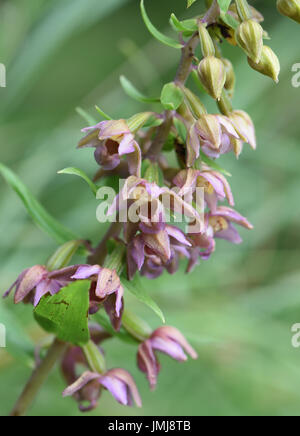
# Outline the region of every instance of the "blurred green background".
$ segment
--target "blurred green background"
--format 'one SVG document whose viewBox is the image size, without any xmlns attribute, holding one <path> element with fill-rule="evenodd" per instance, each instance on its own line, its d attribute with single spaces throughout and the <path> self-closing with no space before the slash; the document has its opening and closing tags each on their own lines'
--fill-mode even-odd
<svg viewBox="0 0 300 436">
<path fill-rule="evenodd" d="M 136 379 L 144 402 L 143 410 L 122 408 L 105 392 L 95 415 L 298 415 L 300 410 L 300 351 L 291 346 L 291 326 L 300 321 L 300 235 L 299 172 L 300 150 L 298 139 L 300 131 L 299 108 L 300 89 L 291 87 L 292 65 L 300 61 L 299 42 L 299 25 L 277 14 L 273 1 L 250 1 L 266 15 L 265 28 L 273 38 L 269 43 L 281 59 L 282 71 L 279 85 L 251 70 L 242 52 L 226 44 L 223 51 L 233 62 L 237 75 L 235 107 L 249 111 L 256 124 L 259 148 L 255 154 L 247 146 L 238 162 L 232 154 L 221 158 L 221 164 L 233 174 L 231 181 L 237 209 L 251 220 L 255 227 L 253 232 L 243 232 L 244 244 L 236 247 L 220 240 L 216 254 L 188 277 L 181 272 L 174 276 L 166 275 L 154 282 L 144 279 L 144 285 L 166 314 L 167 324 L 176 326 L 184 332 L 199 352 L 199 359 L 182 365 L 162 357 L 162 368 L 157 391 L 150 393 L 143 375 L 136 370 L 135 347 L 115 339 L 104 345 L 110 367 L 120 366 L 130 370 Z M 67 166 L 79 166 L 91 175 L 96 169 L 91 150 L 76 151 L 75 147 L 85 123 L 74 110 L 79 105 L 96 117 L 94 105 L 98 105 L 114 117 L 127 117 L 147 107 L 127 99 L 119 84 L 119 74 L 125 74 L 142 90 L 153 95 L 159 94 L 162 84 L 172 79 L 179 57 L 179 51 L 162 46 L 151 38 L 140 17 L 138 0 L 6 0 L 0 4 L 0 62 L 7 65 L 7 88 L 0 88 L 0 124 L 1 142 L 0 161 L 13 168 L 52 214 L 68 227 L 85 237 L 99 239 L 104 230 L 95 217 L 97 204 L 85 184 L 72 176 L 56 175 L 57 171 Z M 0 180 L 0 265 L 0 289 L 4 292 L 22 270 L 36 263 L 43 263 L 57 246 L 30 221 L 18 197 Z M 13 326 L 14 333 L 20 330 L 20 351 L 12 357 L 0 349 L 0 415 L 7 415 L 31 371 L 21 350 L 40 339 L 42 334 L 33 321 L 31 308 L 0 301 L 0 322 Z M 73 399 L 61 399 L 64 384 L 57 370 L 43 388 L 29 414 L 36 415 L 78 415 L 77 407 Z M 200 0 L 187 12 L 185 0 L 147 0 L 146 5 L 153 22 L 161 29 L 168 31 L 168 19 L 172 11 L 183 18 L 201 11 Z M 160 320 L 131 296 L 127 302 L 156 327 Z M 212 111 L 216 110 L 214 103 L 203 94 L 202 99 Z M 11 341 L 16 336 L 8 331 Z"/>
</svg>

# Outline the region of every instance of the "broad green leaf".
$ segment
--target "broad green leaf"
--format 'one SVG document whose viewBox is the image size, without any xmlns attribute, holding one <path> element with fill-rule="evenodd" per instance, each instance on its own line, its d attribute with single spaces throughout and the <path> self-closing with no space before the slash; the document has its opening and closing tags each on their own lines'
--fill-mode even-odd
<svg viewBox="0 0 300 436">
<path fill-rule="evenodd" d="M 103 111 L 100 107 L 96 105 L 95 107 L 98 113 L 106 120 L 112 120 L 112 117 L 111 117 Z"/>
<path fill-rule="evenodd" d="M 34 312 L 35 317 L 38 323 L 47 331 L 55 334 L 61 340 L 76 345 L 80 346 L 88 343 L 90 337 L 88 325 L 89 292 L 90 286 L 90 282 L 86 280 L 82 281 L 76 281 L 63 288 L 60 292 L 53 296 L 45 296 L 40 302 Z"/>
<path fill-rule="evenodd" d="M 187 8 L 191 7 L 193 3 L 195 3 L 196 0 L 187 0 Z"/>
<path fill-rule="evenodd" d="M 89 126 L 93 126 L 97 124 L 97 122 L 90 114 L 80 107 L 77 107 L 76 110 L 77 113 L 87 122 Z"/>
<path fill-rule="evenodd" d="M 140 301 L 146 305 L 151 309 L 152 309 L 157 316 L 161 319 L 163 323 L 165 323 L 165 319 L 164 315 L 162 311 L 157 304 L 150 296 L 147 292 L 137 280 L 129 281 L 125 278 L 121 278 L 121 282 L 124 288 L 132 294 Z"/>
<path fill-rule="evenodd" d="M 151 34 L 159 41 L 164 44 L 173 48 L 180 49 L 182 49 L 182 44 L 172 38 L 166 36 L 156 29 L 154 25 L 151 22 L 149 18 L 145 9 L 144 2 L 144 0 L 141 0 L 141 10 L 142 16 L 146 26 Z"/>
<path fill-rule="evenodd" d="M 227 12 L 231 2 L 231 0 L 218 0 L 218 3 L 222 12 L 225 13 Z"/>
<path fill-rule="evenodd" d="M 182 103 L 184 99 L 184 95 L 183 92 L 180 87 L 179 87 L 173 82 L 166 84 L 163 88 L 161 95 L 161 102 L 165 109 L 168 110 L 177 110 L 178 108 Z"/>
<path fill-rule="evenodd" d="M 15 191 L 21 199 L 29 214 L 37 225 L 57 241 L 57 242 L 61 244 L 68 241 L 80 238 L 62 225 L 53 217 L 49 214 L 14 172 L 4 165 L 5 164 L 0 163 L 0 172 L 6 181 Z"/>
<path fill-rule="evenodd" d="M 208 157 L 201 151 L 201 153 L 200 151 L 202 161 L 215 170 L 220 172 L 229 177 L 233 176 L 230 173 L 219 165 L 213 160 Z"/>
<path fill-rule="evenodd" d="M 0 324 L 3 324 L 5 326 L 6 334 L 6 351 L 19 361 L 28 366 L 32 367 L 34 363 L 33 357 L 34 355 L 34 345 L 29 337 L 26 333 L 24 327 L 20 322 L 17 315 L 12 311 L 7 308 L 1 301 L 0 304 Z"/>
<path fill-rule="evenodd" d="M 125 76 L 121 76 L 120 78 L 120 82 L 126 94 L 135 100 L 144 103 L 155 103 L 160 102 L 160 98 L 155 98 L 147 97 L 134 87 L 134 86 Z"/>
<path fill-rule="evenodd" d="M 132 344 L 136 344 L 137 342 L 122 326 L 119 332 L 116 332 L 112 327 L 109 319 L 107 315 L 104 311 L 98 311 L 93 317 L 94 320 L 105 329 L 108 333 L 124 342 Z"/>
<path fill-rule="evenodd" d="M 52 255 L 48 261 L 46 266 L 49 271 L 52 271 L 66 267 L 70 262 L 72 258 L 82 244 L 82 240 L 73 240 L 75 241 L 70 241 L 64 244 L 58 248 L 56 252 Z"/>
<path fill-rule="evenodd" d="M 74 175 L 80 177 L 84 180 L 85 180 L 91 189 L 94 195 L 96 196 L 98 189 L 97 185 L 95 185 L 92 181 L 85 173 L 85 172 L 80 169 L 73 167 L 68 167 L 70 168 L 66 168 L 60 171 L 58 171 L 58 174 L 63 174 Z"/>
</svg>

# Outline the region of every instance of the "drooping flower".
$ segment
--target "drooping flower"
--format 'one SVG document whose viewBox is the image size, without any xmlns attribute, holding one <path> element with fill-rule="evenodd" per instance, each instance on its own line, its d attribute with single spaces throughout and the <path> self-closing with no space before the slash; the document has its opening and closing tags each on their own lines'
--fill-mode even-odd
<svg viewBox="0 0 300 436">
<path fill-rule="evenodd" d="M 241 153 L 243 148 L 243 143 L 248 143 L 254 151 L 257 147 L 256 136 L 254 124 L 252 120 L 249 115 L 245 112 L 240 110 L 236 110 L 229 114 L 229 117 L 240 137 L 240 139 L 233 138 L 232 142 L 232 146 L 235 153 L 238 158 Z"/>
<path fill-rule="evenodd" d="M 156 352 L 161 352 L 168 355 L 179 362 L 183 362 L 187 360 L 185 352 L 194 359 L 199 358 L 196 352 L 189 344 L 181 333 L 176 328 L 165 326 L 154 331 L 150 337 L 139 346 L 137 358 L 138 366 L 141 371 L 145 373 L 149 381 L 150 388 L 154 389 L 157 383 L 157 379 L 160 369 L 160 365 L 157 357 Z"/>
<path fill-rule="evenodd" d="M 85 394 L 86 390 L 89 390 L 89 397 L 92 399 L 89 410 L 96 407 L 100 395 L 103 388 L 108 390 L 119 403 L 126 406 L 132 406 L 134 401 L 138 407 L 142 407 L 142 402 L 135 383 L 131 375 L 125 370 L 119 368 L 107 371 L 105 374 L 101 374 L 90 372 L 86 372 L 74 383 L 63 392 L 64 397 L 75 395 L 77 393 Z"/>
<path fill-rule="evenodd" d="M 205 217 L 206 227 L 205 232 L 197 234 L 190 234 L 189 239 L 192 243 L 192 248 L 188 250 L 190 254 L 187 272 L 191 272 L 198 263 L 200 259 L 207 260 L 215 250 L 216 244 L 215 239 L 217 238 L 226 240 L 231 243 L 238 244 L 242 243 L 242 239 L 235 227 L 235 224 L 239 225 L 249 230 L 253 229 L 252 224 L 243 216 L 231 208 L 223 206 L 219 206 L 214 212 L 207 213 Z"/>
<path fill-rule="evenodd" d="M 121 284 L 120 279 L 116 271 L 101 267 L 98 265 L 83 265 L 78 268 L 76 272 L 72 277 L 72 279 L 77 280 L 90 279 L 94 282 L 90 294 L 90 312 L 93 313 L 98 310 L 100 304 L 103 304 L 105 309 L 110 317 L 112 324 L 116 330 L 120 329 L 123 307 L 123 298 L 124 290 Z"/>
<path fill-rule="evenodd" d="M 72 281 L 72 276 L 78 267 L 76 266 L 67 267 L 63 269 L 49 272 L 44 265 L 36 265 L 23 271 L 9 289 L 4 295 L 5 299 L 15 287 L 15 291 L 14 300 L 16 305 L 22 301 L 30 302 L 37 306 L 43 296 L 49 293 L 53 296 L 60 291 L 60 289 L 64 287 Z"/>
<path fill-rule="evenodd" d="M 187 164 L 190 168 L 200 155 L 200 149 L 208 156 L 212 158 L 216 158 L 233 150 L 238 157 L 242 150 L 242 146 L 244 142 L 249 144 L 254 149 L 256 149 L 256 144 L 255 129 L 252 120 L 246 112 L 242 111 L 235 111 L 226 116 L 221 115 L 203 114 L 190 128 L 187 140 Z"/>
<path fill-rule="evenodd" d="M 203 114 L 190 128 L 187 140 L 187 166 L 191 167 L 200 155 L 200 148 L 208 157 L 216 158 L 223 154 L 230 152 L 233 147 L 232 143 L 233 139 L 237 140 L 241 139 L 232 122 L 228 117 L 221 115 Z"/>
<path fill-rule="evenodd" d="M 65 352 L 61 364 L 61 372 L 68 386 L 76 382 L 79 376 L 77 373 L 77 367 L 82 366 L 89 367 L 87 360 L 81 347 L 69 346 Z M 97 405 L 97 403 L 100 396 L 100 391 L 97 384 L 91 383 L 90 385 L 86 386 L 79 391 L 74 393 L 74 398 L 79 404 L 79 409 L 83 412 L 92 411 Z M 94 324 L 90 324 L 89 329 L 92 341 L 97 345 L 110 338 L 112 336 L 98 325 Z M 100 346 L 98 351 L 102 353 Z M 88 402 L 87 406 L 83 405 Z"/>
<path fill-rule="evenodd" d="M 234 206 L 234 200 L 230 186 L 226 178 L 219 172 L 215 171 L 204 165 L 203 165 L 201 170 L 188 169 L 180 171 L 173 180 L 174 184 L 180 188 L 178 195 L 185 197 L 188 195 L 193 195 L 198 187 L 204 189 L 204 197 L 206 204 L 211 211 L 215 211 L 219 201 L 227 200 L 230 206 Z"/>
<path fill-rule="evenodd" d="M 220 206 L 215 212 L 208 215 L 208 221 L 214 232 L 214 237 L 217 238 L 224 239 L 235 244 L 239 244 L 243 241 L 233 224 L 237 224 L 249 230 L 253 230 L 253 225 L 244 217 L 240 214 L 234 210 L 228 207 Z"/>
<path fill-rule="evenodd" d="M 118 120 L 104 121 L 94 126 L 85 128 L 81 131 L 89 133 L 79 142 L 79 148 L 88 147 L 92 147 L 96 148 L 95 153 L 95 159 L 98 164 L 102 166 L 104 170 L 112 170 L 119 166 L 122 156 L 127 155 L 127 159 L 129 167 L 130 174 L 138 176 L 140 175 L 141 165 L 141 151 L 139 146 L 135 139 L 134 135 L 129 128 L 125 120 Z"/>
<path fill-rule="evenodd" d="M 200 232 L 203 227 L 203 223 L 199 214 L 192 205 L 185 202 L 177 192 L 166 187 L 160 187 L 154 183 L 138 177 L 131 176 L 126 181 L 122 189 L 115 199 L 107 214 L 112 215 L 118 211 L 122 222 L 126 223 L 126 234 L 132 236 L 132 228 L 136 229 L 137 225 L 142 232 L 149 233 L 156 233 L 164 229 L 166 224 L 166 220 L 170 211 L 179 214 L 188 218 L 199 225 Z"/>
<path fill-rule="evenodd" d="M 129 241 L 127 249 L 127 261 L 129 278 L 132 279 L 136 272 L 139 271 L 145 276 L 151 279 L 157 278 L 166 270 L 172 275 L 178 270 L 180 257 L 185 257 L 189 258 L 189 253 L 188 248 L 192 246 L 190 242 L 182 231 L 175 226 L 165 225 L 164 229 L 156 233 L 148 233 L 144 232 L 136 235 Z"/>
</svg>

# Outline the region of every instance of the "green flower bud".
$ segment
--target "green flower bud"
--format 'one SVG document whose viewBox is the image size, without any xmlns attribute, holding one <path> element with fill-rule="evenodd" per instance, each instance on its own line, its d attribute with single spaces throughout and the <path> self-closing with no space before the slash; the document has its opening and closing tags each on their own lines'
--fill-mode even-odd
<svg viewBox="0 0 300 436">
<path fill-rule="evenodd" d="M 198 29 L 199 27 L 199 35 L 202 52 L 204 57 L 210 56 L 214 56 L 215 54 L 215 50 L 213 42 L 211 37 L 208 31 L 203 23 L 199 22 Z"/>
<path fill-rule="evenodd" d="M 236 77 L 235 78 L 235 74 L 232 63 L 227 59 L 223 58 L 222 57 L 222 61 L 225 67 L 226 75 L 225 89 L 232 95 L 234 90 Z"/>
<path fill-rule="evenodd" d="M 299 23 L 300 23 L 300 0 L 278 0 L 277 3 L 277 8 L 281 14 L 290 18 Z"/>
<path fill-rule="evenodd" d="M 277 83 L 279 82 L 278 78 L 280 71 L 280 63 L 277 56 L 276 55 L 270 47 L 266 46 L 263 46 L 261 61 L 258 63 L 253 62 L 250 58 L 248 58 L 248 62 L 251 67 L 255 70 L 265 75 L 270 77 Z"/>
<path fill-rule="evenodd" d="M 221 60 L 213 56 L 208 56 L 201 61 L 199 65 L 198 70 L 199 76 L 203 86 L 205 89 L 214 99 L 219 100 L 221 96 L 226 80 L 226 73 L 224 64 Z"/>
<path fill-rule="evenodd" d="M 253 20 L 247 20 L 240 24 L 236 31 L 236 40 L 238 44 L 255 63 L 260 62 L 262 53 L 263 43 L 263 29 L 259 23 Z"/>
<path fill-rule="evenodd" d="M 190 108 L 197 119 L 202 115 L 206 113 L 207 113 L 205 107 L 199 98 L 191 91 L 188 88 L 184 87 L 183 90 L 186 100 L 189 104 Z"/>
</svg>

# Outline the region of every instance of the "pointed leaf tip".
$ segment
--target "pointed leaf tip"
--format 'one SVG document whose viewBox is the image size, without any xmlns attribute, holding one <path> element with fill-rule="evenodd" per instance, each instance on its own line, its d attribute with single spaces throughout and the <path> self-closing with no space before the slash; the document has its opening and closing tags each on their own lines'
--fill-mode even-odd
<svg viewBox="0 0 300 436">
<path fill-rule="evenodd" d="M 155 27 L 151 22 L 147 14 L 144 3 L 144 0 L 141 0 L 141 4 L 140 5 L 141 9 L 142 17 L 147 28 L 154 38 L 155 38 L 162 43 L 173 48 L 180 49 L 184 46 L 174 39 L 164 35 L 157 29 Z"/>
</svg>

